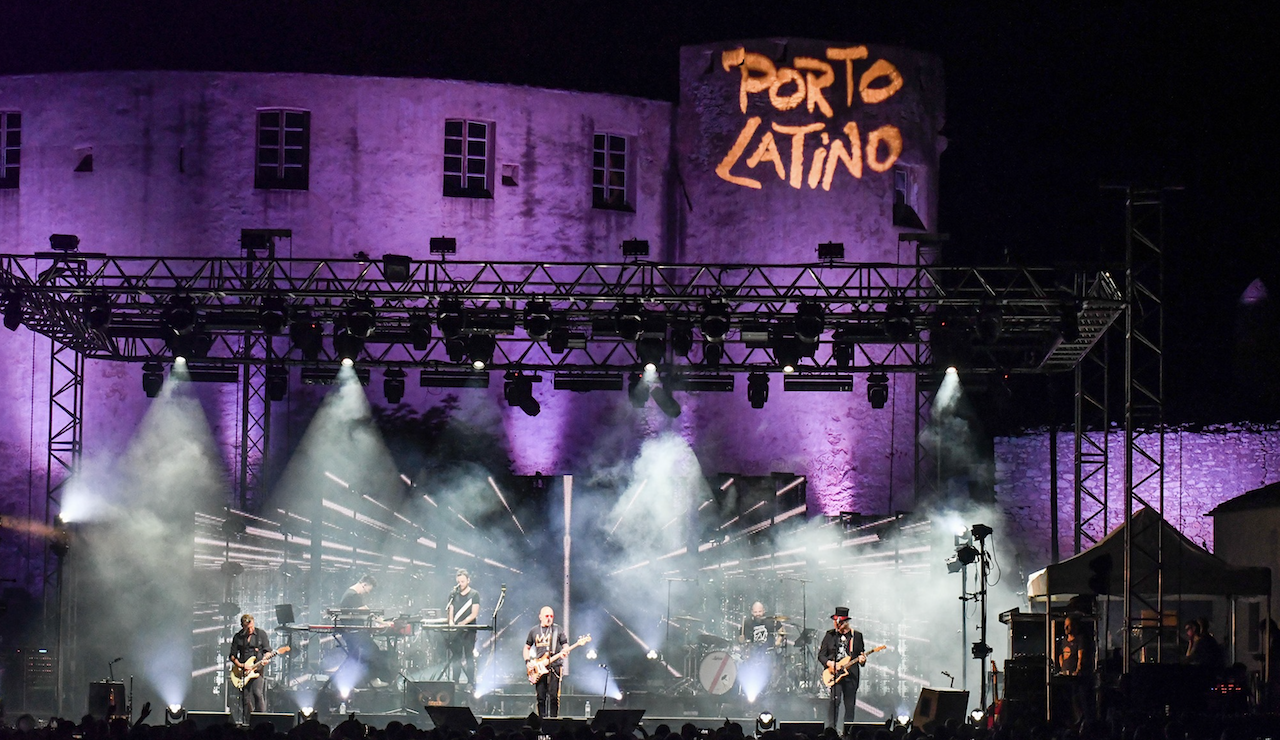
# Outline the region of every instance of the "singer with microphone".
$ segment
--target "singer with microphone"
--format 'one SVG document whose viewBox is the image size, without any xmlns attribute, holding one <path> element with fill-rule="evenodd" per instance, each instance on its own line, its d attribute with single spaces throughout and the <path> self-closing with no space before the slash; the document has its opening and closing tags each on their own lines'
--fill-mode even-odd
<svg viewBox="0 0 1280 740">
<path fill-rule="evenodd" d="M 272 656 L 268 638 L 265 632 L 257 630 L 252 614 L 245 613 L 240 618 L 241 629 L 234 635 L 231 641 L 228 658 L 234 667 L 232 675 L 233 682 L 236 675 L 251 676 L 240 688 L 242 717 L 241 724 L 248 725 L 252 712 L 267 712 L 265 696 L 265 680 L 261 674 L 261 664 Z"/>
<path fill-rule="evenodd" d="M 477 591 L 472 588 L 469 572 L 465 569 L 458 569 L 456 573 L 456 585 L 450 594 L 446 609 L 448 625 L 476 625 L 480 611 L 480 597 Z M 474 653 L 476 638 L 476 629 L 460 629 L 448 638 L 448 669 L 451 681 L 460 682 L 461 675 L 466 674 L 469 685 L 474 688 L 476 680 L 475 658 Z"/>
</svg>

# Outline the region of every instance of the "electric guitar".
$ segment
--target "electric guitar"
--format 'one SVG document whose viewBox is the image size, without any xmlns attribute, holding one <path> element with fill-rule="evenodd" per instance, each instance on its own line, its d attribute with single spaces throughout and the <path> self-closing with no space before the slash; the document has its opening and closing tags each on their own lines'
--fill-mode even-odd
<svg viewBox="0 0 1280 740">
<path fill-rule="evenodd" d="M 549 654 L 536 658 L 530 659 L 527 663 L 527 675 L 530 683 L 535 684 L 545 675 L 550 672 L 549 664 L 566 656 L 574 649 L 591 641 L 592 637 L 588 634 L 581 637 L 577 642 L 568 645 L 558 653 L 554 655 Z"/>
<path fill-rule="evenodd" d="M 242 689 L 253 679 L 261 676 L 260 668 L 274 655 L 287 653 L 292 649 L 288 646 L 283 646 L 267 653 L 260 661 L 255 657 L 251 657 L 244 663 L 242 668 L 232 665 L 230 673 L 230 680 L 235 689 Z"/>
<path fill-rule="evenodd" d="M 877 652 L 887 649 L 887 645 L 882 645 L 865 651 L 858 656 L 848 656 L 836 662 L 834 671 L 828 667 L 824 669 L 821 679 L 824 686 L 830 688 L 847 677 L 854 662 L 861 656 L 868 656 Z"/>
</svg>

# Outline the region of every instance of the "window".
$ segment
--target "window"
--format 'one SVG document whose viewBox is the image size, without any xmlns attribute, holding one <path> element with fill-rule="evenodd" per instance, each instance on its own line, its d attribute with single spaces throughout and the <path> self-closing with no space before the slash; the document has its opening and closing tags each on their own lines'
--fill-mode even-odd
<svg viewBox="0 0 1280 740">
<path fill-rule="evenodd" d="M 17 112 L 6 112 L 0 111 L 0 189 L 17 189 L 19 182 L 20 149 L 21 137 L 21 114 Z"/>
<path fill-rule="evenodd" d="M 443 194 L 448 197 L 492 198 L 492 124 L 483 122 L 460 119 L 448 119 L 445 123 Z"/>
<path fill-rule="evenodd" d="M 899 165 L 892 168 L 894 182 L 893 225 L 897 227 L 924 230 L 925 228 L 915 208 L 915 184 L 912 170 L 906 166 Z"/>
<path fill-rule="evenodd" d="M 307 190 L 309 186 L 309 133 L 310 111 L 276 109 L 258 110 L 255 188 L 264 189 Z"/>
<path fill-rule="evenodd" d="M 628 193 L 628 141 L 626 137 L 607 133 L 596 133 L 594 137 L 593 156 L 593 207 L 597 208 L 628 211 L 633 210 Z"/>
</svg>

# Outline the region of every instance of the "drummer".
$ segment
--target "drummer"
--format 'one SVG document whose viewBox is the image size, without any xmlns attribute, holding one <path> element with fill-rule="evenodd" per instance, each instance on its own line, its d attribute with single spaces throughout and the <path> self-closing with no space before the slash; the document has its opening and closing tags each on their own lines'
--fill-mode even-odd
<svg viewBox="0 0 1280 740">
<path fill-rule="evenodd" d="M 739 644 L 748 645 L 752 653 L 763 652 L 772 646 L 779 645 L 782 638 L 776 618 L 765 616 L 764 605 L 758 601 L 752 604 L 750 615 L 744 618 L 738 637 Z"/>
</svg>

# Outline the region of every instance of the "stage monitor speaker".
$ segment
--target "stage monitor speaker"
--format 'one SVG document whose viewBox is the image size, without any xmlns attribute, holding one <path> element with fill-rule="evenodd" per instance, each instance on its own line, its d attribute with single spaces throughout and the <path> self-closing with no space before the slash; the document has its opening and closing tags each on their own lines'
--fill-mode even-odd
<svg viewBox="0 0 1280 740">
<path fill-rule="evenodd" d="M 425 705 L 424 707 L 433 723 L 435 728 L 444 729 L 459 729 L 471 733 L 478 729 L 479 724 L 471 709 L 465 706 L 437 706 Z"/>
<path fill-rule="evenodd" d="M 421 705 L 426 706 L 450 706 L 454 704 L 455 684 L 450 681 L 406 681 L 404 688 L 405 694 L 403 704 L 408 707 Z"/>
<path fill-rule="evenodd" d="M 610 725 L 615 728 L 611 731 L 626 735 L 630 735 L 635 728 L 639 725 L 645 713 L 646 709 L 598 709 L 591 721 L 591 729 L 597 732 L 610 731 Z"/>
<path fill-rule="evenodd" d="M 285 732 L 294 727 L 296 723 L 296 715 L 292 713 L 266 712 L 259 713 L 255 712 L 250 715 L 249 726 L 252 729 L 262 724 L 269 723 L 273 726 L 276 731 Z"/>
<path fill-rule="evenodd" d="M 963 724 L 966 717 L 969 692 L 965 690 L 951 690 L 922 688 L 912 719 L 913 727 L 919 728 L 926 732 L 931 732 L 934 727 L 953 719 Z"/>
<path fill-rule="evenodd" d="M 214 727 L 220 727 L 226 725 L 235 725 L 230 712 L 198 711 L 188 711 L 186 718 L 194 723 L 197 729 L 202 730 Z"/>
<path fill-rule="evenodd" d="M 485 717 L 480 720 L 481 727 L 492 727 L 498 737 L 506 736 L 510 733 L 519 733 L 524 727 L 528 726 L 528 719 L 524 717 Z"/>
<path fill-rule="evenodd" d="M 127 697 L 124 682 L 99 681 L 90 683 L 88 698 L 88 713 L 96 718 L 109 719 L 116 717 L 127 717 Z"/>
</svg>

